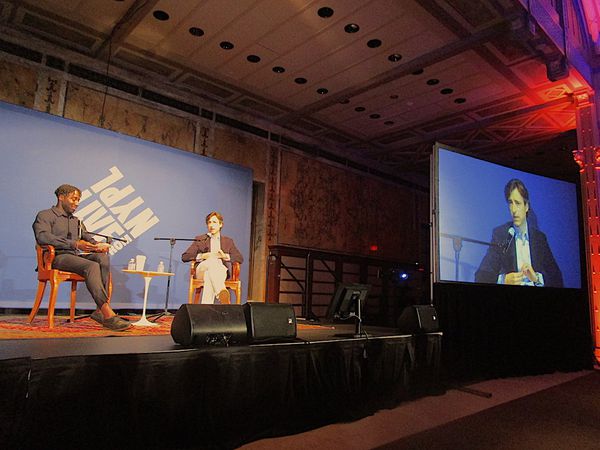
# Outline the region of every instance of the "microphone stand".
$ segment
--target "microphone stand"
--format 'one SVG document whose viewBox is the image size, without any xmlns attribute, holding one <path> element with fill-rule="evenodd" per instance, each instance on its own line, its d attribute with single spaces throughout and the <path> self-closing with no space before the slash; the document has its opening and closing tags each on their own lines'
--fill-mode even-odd
<svg viewBox="0 0 600 450">
<path fill-rule="evenodd" d="M 169 259 L 168 268 L 168 272 L 172 273 L 172 254 L 174 246 L 177 241 L 196 241 L 196 239 L 181 238 L 165 237 L 155 237 L 154 240 L 164 240 L 169 241 L 170 245 Z M 153 317 L 155 322 L 164 316 L 174 315 L 168 311 L 169 298 L 171 277 L 170 274 L 167 278 L 167 285 L 165 302 L 165 306 L 163 311 L 159 313 L 146 316 L 149 318 Z"/>
</svg>

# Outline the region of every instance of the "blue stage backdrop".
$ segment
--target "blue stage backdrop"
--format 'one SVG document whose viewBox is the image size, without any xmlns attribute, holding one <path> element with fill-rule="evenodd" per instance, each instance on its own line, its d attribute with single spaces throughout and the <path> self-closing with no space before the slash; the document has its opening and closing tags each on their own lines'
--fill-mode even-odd
<svg viewBox="0 0 600 450">
<path fill-rule="evenodd" d="M 171 148 L 8 104 L 0 103 L 0 147 L 2 156 L 0 190 L 3 213 L 0 227 L 0 307 L 31 308 L 37 287 L 34 240 L 32 225 L 36 212 L 56 204 L 54 189 L 65 182 L 80 187 L 84 193 L 77 214 L 84 222 L 89 231 L 120 237 L 129 241 L 125 245 L 115 242 L 111 248 L 114 288 L 112 300 L 114 308 L 141 308 L 143 301 L 143 278 L 123 273 L 129 259 L 139 254 L 147 255 L 146 268 L 154 271 L 162 260 L 168 269 L 170 246 L 169 241 L 156 241 L 155 237 L 193 238 L 206 231 L 204 216 L 215 209 L 224 215 L 223 234 L 232 237 L 245 258 L 241 275 L 244 291 L 247 286 L 251 214 L 252 180 L 251 170 Z M 188 271 L 190 265 L 181 263 L 180 257 L 190 243 L 178 241 L 173 249 L 173 278 L 171 282 L 169 305 L 173 309 L 187 301 Z M 148 300 L 148 308 L 164 308 L 166 294 L 166 276 L 152 280 Z M 84 285 L 80 284 L 78 291 L 78 307 L 93 307 L 94 303 Z M 68 307 L 68 283 L 60 287 L 57 307 Z M 47 305 L 47 291 L 42 307 Z"/>
</svg>

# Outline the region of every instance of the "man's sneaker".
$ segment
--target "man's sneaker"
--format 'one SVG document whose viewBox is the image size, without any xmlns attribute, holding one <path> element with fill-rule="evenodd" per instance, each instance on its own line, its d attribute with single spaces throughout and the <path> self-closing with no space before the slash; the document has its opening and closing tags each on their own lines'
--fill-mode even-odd
<svg viewBox="0 0 600 450">
<path fill-rule="evenodd" d="M 103 325 L 104 327 L 114 331 L 123 331 L 127 329 L 131 326 L 130 322 L 119 317 L 120 316 L 114 316 L 103 320 Z"/>
<path fill-rule="evenodd" d="M 223 289 L 218 293 L 217 297 L 221 305 L 222 304 L 230 304 L 230 295 L 228 290 L 227 289 Z"/>
<path fill-rule="evenodd" d="M 104 319 L 103 315 L 99 309 L 96 309 L 90 316 L 90 318 L 100 324 L 103 325 Z"/>
</svg>

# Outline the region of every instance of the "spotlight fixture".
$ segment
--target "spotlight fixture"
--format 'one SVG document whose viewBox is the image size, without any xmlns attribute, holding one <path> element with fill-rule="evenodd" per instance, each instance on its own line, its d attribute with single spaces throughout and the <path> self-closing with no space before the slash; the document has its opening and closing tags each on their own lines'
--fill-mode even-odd
<svg viewBox="0 0 600 450">
<path fill-rule="evenodd" d="M 220 47 L 225 50 L 230 50 L 234 48 L 234 44 L 230 42 L 226 41 L 222 41 L 220 44 Z"/>
<path fill-rule="evenodd" d="M 307 79 L 302 77 L 299 77 L 294 80 L 295 82 L 295 83 L 299 84 L 303 84 L 307 83 Z"/>
<path fill-rule="evenodd" d="M 344 27 L 344 31 L 347 33 L 355 33 L 359 31 L 360 29 L 359 25 L 355 23 L 349 23 Z"/>
<path fill-rule="evenodd" d="M 370 48 L 376 48 L 382 45 L 382 41 L 378 39 L 372 39 L 367 42 L 367 46 Z"/>
<path fill-rule="evenodd" d="M 378 119 L 382 116 L 379 114 L 371 114 L 369 117 L 372 119 Z"/>
<path fill-rule="evenodd" d="M 392 62 L 397 62 L 401 60 L 403 55 L 395 53 L 388 56 L 388 60 Z"/>
<path fill-rule="evenodd" d="M 334 11 L 332 8 L 328 7 L 321 7 L 317 12 L 318 16 L 322 18 L 327 18 L 331 17 L 334 13 Z"/>
<path fill-rule="evenodd" d="M 170 17 L 168 13 L 164 11 L 160 10 L 154 10 L 153 13 L 154 18 L 160 21 L 165 21 L 169 20 Z"/>
<path fill-rule="evenodd" d="M 276 73 L 283 73 L 285 72 L 285 68 L 280 66 L 276 66 L 272 68 L 272 71 Z"/>
<path fill-rule="evenodd" d="M 192 27 L 188 30 L 191 35 L 198 37 L 200 37 L 204 35 L 204 31 L 200 28 L 196 27 Z"/>
<path fill-rule="evenodd" d="M 321 95 L 327 94 L 329 92 L 328 89 L 324 88 L 318 88 L 316 92 Z"/>
<path fill-rule="evenodd" d="M 440 93 L 443 95 L 448 95 L 453 93 L 454 91 L 453 89 L 449 88 L 445 88 L 440 91 Z"/>
<path fill-rule="evenodd" d="M 247 58 L 248 61 L 252 63 L 256 63 L 260 62 L 261 58 L 259 56 L 255 55 L 248 55 Z"/>
<path fill-rule="evenodd" d="M 439 84 L 439 79 L 430 79 L 426 81 L 426 84 L 431 86 Z"/>
<path fill-rule="evenodd" d="M 356 113 L 357 112 L 361 112 L 365 111 L 366 108 L 361 106 L 359 106 L 355 108 Z"/>
<path fill-rule="evenodd" d="M 453 101 L 456 102 L 454 103 L 461 104 L 466 102 L 466 98 L 459 97 L 461 98 L 457 98 Z"/>
</svg>

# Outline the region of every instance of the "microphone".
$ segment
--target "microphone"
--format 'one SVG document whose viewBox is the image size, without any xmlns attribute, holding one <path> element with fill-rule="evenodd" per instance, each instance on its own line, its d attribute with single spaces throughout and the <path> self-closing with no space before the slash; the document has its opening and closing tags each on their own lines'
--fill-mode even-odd
<svg viewBox="0 0 600 450">
<path fill-rule="evenodd" d="M 514 238 L 515 234 L 515 230 L 513 226 L 510 226 L 507 231 L 510 236 L 511 236 L 509 240 L 506 243 L 503 250 L 503 253 L 507 253 L 506 252 L 510 246 Z"/>
</svg>

